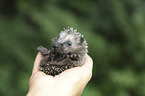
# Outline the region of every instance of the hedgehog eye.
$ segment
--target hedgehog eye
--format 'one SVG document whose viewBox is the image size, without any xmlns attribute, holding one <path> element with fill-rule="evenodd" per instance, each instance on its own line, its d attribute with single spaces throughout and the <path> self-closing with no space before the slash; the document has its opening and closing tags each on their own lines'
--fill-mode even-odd
<svg viewBox="0 0 145 96">
<path fill-rule="evenodd" d="M 70 42 L 68 42 L 68 45 L 71 46 L 73 44 Z"/>
</svg>

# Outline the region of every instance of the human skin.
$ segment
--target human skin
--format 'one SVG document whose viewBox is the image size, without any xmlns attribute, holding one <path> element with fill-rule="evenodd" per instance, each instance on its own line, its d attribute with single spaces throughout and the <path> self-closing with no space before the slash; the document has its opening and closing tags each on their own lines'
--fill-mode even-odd
<svg viewBox="0 0 145 96">
<path fill-rule="evenodd" d="M 69 69 L 66 70 L 58 75 L 54 76 L 54 77 L 50 75 L 47 75 L 38 69 L 39 67 L 40 62 L 43 57 L 40 52 L 39 52 L 36 57 L 33 68 L 31 78 L 30 76 L 29 85 L 29 90 L 27 94 L 27 96 L 80 96 L 82 93 L 85 87 L 89 81 L 91 79 L 92 75 L 93 62 L 90 56 L 88 55 L 85 56 L 85 63 L 80 67 L 76 67 Z"/>
</svg>

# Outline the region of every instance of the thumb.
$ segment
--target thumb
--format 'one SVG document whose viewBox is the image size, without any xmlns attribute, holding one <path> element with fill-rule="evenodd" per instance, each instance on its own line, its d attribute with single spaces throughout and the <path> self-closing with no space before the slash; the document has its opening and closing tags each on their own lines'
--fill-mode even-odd
<svg viewBox="0 0 145 96">
<path fill-rule="evenodd" d="M 40 61 L 41 61 L 43 57 L 39 51 L 35 59 L 33 68 L 32 73 L 33 74 L 39 70 Z"/>
</svg>

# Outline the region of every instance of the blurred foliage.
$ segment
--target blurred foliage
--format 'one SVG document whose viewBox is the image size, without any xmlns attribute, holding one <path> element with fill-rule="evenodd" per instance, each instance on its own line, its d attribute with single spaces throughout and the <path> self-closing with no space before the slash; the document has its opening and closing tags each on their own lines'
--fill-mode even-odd
<svg viewBox="0 0 145 96">
<path fill-rule="evenodd" d="M 31 75 L 32 68 L 33 66 L 33 62 L 38 51 L 36 50 L 37 46 L 42 45 L 50 49 L 51 47 L 51 39 L 57 36 L 62 29 L 69 26 L 75 28 L 84 35 L 88 43 L 89 49 L 89 54 L 93 59 L 94 63 L 93 76 L 91 80 L 88 84 L 83 93 L 82 96 L 145 96 L 145 31 L 145 1 L 143 0 L 77 0 L 13 0 L 0 0 L 0 48 L 1 52 L 0 61 L 0 96 L 19 96 L 26 95 L 28 88 L 28 82 Z"/>
</svg>

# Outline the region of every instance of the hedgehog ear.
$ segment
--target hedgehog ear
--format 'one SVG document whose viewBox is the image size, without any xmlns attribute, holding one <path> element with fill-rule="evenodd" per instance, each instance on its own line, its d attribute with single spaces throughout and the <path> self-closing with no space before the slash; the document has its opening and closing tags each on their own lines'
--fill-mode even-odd
<svg viewBox="0 0 145 96">
<path fill-rule="evenodd" d="M 80 36 L 79 41 L 80 41 L 79 44 L 80 46 L 85 40 L 83 36 Z"/>
</svg>

